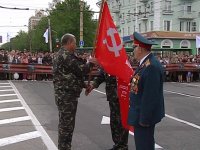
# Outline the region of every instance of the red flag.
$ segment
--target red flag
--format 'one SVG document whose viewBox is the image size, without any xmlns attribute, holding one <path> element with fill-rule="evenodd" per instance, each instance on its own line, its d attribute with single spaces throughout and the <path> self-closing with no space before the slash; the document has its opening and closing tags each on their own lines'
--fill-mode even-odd
<svg viewBox="0 0 200 150">
<path fill-rule="evenodd" d="M 128 60 L 125 49 L 124 50 L 123 44 L 121 40 L 115 25 L 111 16 L 110 13 L 107 2 L 104 2 L 102 11 L 102 15 L 100 19 L 99 32 L 97 39 L 96 47 L 95 52 L 95 56 L 99 62 L 106 72 L 112 75 L 116 76 L 124 81 L 124 82 L 129 83 L 132 75 L 133 75 L 133 71 L 131 66 Z"/>
<path fill-rule="evenodd" d="M 133 131 L 133 127 L 128 125 L 127 121 L 128 119 L 129 102 L 130 88 L 130 84 L 128 84 L 125 82 L 124 82 L 120 79 L 117 80 L 118 90 L 118 94 L 120 106 L 121 120 L 123 127 L 130 130 L 131 131 Z"/>
<path fill-rule="evenodd" d="M 133 76 L 133 71 L 131 66 L 128 60 L 125 49 L 124 50 L 123 44 L 117 31 L 116 27 L 110 14 L 110 13 L 107 2 L 103 3 L 101 18 L 99 26 L 99 33 L 97 39 L 95 52 L 95 56 L 101 65 L 108 74 L 115 76 L 119 79 L 118 82 L 118 91 L 120 106 L 121 117 L 122 123 L 125 128 L 130 129 L 127 123 L 129 104 L 129 95 L 130 89 L 129 85 L 132 74 Z"/>
</svg>

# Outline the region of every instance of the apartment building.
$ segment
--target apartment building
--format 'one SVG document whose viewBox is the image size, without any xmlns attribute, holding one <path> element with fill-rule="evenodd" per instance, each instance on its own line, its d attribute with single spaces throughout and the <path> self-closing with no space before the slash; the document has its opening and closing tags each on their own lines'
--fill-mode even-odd
<svg viewBox="0 0 200 150">
<path fill-rule="evenodd" d="M 44 13 L 44 11 L 38 10 L 35 11 L 35 16 L 33 16 L 29 18 L 29 22 L 28 27 L 29 31 L 35 29 L 35 28 L 38 24 L 41 19 L 41 18 L 45 16 Z"/>
<path fill-rule="evenodd" d="M 200 8 L 199 10 L 200 0 L 107 0 L 114 21 L 122 38 L 125 42 L 132 39 L 132 35 L 134 31 L 142 33 L 152 33 L 157 31 L 165 33 L 168 32 L 172 33 L 166 35 L 173 35 L 177 32 L 183 32 L 183 35 L 187 34 L 188 32 L 194 35 L 199 35 L 200 29 Z M 191 52 L 194 53 L 195 51 L 195 36 L 192 36 L 192 45 L 188 39 L 188 48 L 192 48 Z M 173 44 L 176 37 L 173 36 L 173 39 L 169 39 L 171 38 L 166 36 L 162 37 L 159 36 L 159 39 L 168 39 L 171 43 L 171 45 L 177 45 L 181 45 L 181 43 L 177 44 Z M 182 40 L 187 40 L 185 36 L 181 41 L 181 37 L 177 37 L 183 44 Z M 166 43 L 160 40 L 159 47 L 162 48 L 162 43 Z M 152 34 L 145 34 L 148 35 L 154 35 Z M 162 33 L 158 35 L 163 35 Z M 147 38 L 152 38 L 151 36 Z M 170 48 L 174 48 L 173 46 Z M 177 46 L 176 49 L 179 47 Z M 177 41 L 174 42 L 177 43 Z"/>
</svg>

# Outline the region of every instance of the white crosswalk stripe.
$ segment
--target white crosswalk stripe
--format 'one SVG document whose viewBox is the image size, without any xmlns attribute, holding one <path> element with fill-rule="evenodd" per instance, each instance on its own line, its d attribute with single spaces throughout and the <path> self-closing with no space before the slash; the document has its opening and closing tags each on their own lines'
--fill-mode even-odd
<svg viewBox="0 0 200 150">
<path fill-rule="evenodd" d="M 0 85 L 11 85 L 8 83 L 0 83 Z"/>
<path fill-rule="evenodd" d="M 0 88 L 5 88 L 10 87 L 12 86 L 0 86 Z"/>
<path fill-rule="evenodd" d="M 29 140 L 36 138 L 41 137 L 41 134 L 37 131 L 33 131 L 35 132 L 26 133 L 18 135 L 13 136 L 0 139 L 0 147 L 1 147 L 12 144 L 24 141 Z"/>
<path fill-rule="evenodd" d="M 5 103 L 20 102 L 20 99 L 12 99 L 10 100 L 0 100 L 0 104 Z"/>
<path fill-rule="evenodd" d="M 15 91 L 12 89 L 3 89 L 5 90 L 0 90 L 0 92 L 4 92 L 11 91 Z"/>
<path fill-rule="evenodd" d="M 21 129 L 22 129 L 22 131 L 14 131 L 14 135 L 10 136 L 10 134 L 9 134 L 5 137 L 0 138 L 0 150 L 2 146 L 3 147 L 5 148 L 2 149 L 8 149 L 5 147 L 11 145 L 13 144 L 31 140 L 38 138 L 42 139 L 44 144 L 42 144 L 43 147 L 45 143 L 48 150 L 57 150 L 57 148 L 48 135 L 41 125 L 28 106 L 20 94 L 17 90 L 12 82 L 8 81 L 8 83 L 0 83 L 0 112 L 2 117 L 3 113 L 9 114 L 8 118 L 3 117 L 3 118 L 0 118 L 0 122 L 1 128 L 2 130 L 5 126 L 5 130 L 7 128 L 9 129 L 13 124 L 15 129 L 15 126 Z M 29 125 L 28 128 L 32 127 L 36 130 L 34 131 L 25 131 L 27 132 L 23 134 L 23 127 L 26 127 L 26 125 L 22 126 L 15 123 L 20 123 L 18 122 L 23 122 L 26 124 L 26 121 Z M 18 116 L 16 115 L 23 113 L 22 112 L 27 114 L 23 116 Z M 30 125 L 30 120 L 32 123 L 31 127 Z M 13 98 L 13 96 L 15 96 L 18 98 Z"/>
<path fill-rule="evenodd" d="M 3 94 L 1 95 L 0 96 L 0 97 L 4 97 L 11 96 L 16 96 L 18 94 Z"/>
<path fill-rule="evenodd" d="M 29 116 L 25 116 L 23 117 L 13 118 L 0 120 L 0 125 L 12 123 L 24 121 L 31 120 L 31 117 Z"/>
<path fill-rule="evenodd" d="M 13 111 L 25 109 L 22 107 L 13 107 L 11 108 L 6 108 L 0 109 L 0 112 L 4 112 Z"/>
</svg>

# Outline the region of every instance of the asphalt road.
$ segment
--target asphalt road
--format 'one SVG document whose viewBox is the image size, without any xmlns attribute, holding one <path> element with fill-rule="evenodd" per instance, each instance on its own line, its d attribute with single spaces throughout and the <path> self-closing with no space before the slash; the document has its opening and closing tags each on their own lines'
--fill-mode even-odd
<svg viewBox="0 0 200 150">
<path fill-rule="evenodd" d="M 56 149 L 57 141 L 58 112 L 54 100 L 54 94 L 52 82 L 11 81 L 0 81 L 0 150 L 45 150 L 47 149 L 52 150 Z M 157 144 L 165 150 L 200 150 L 200 83 L 181 84 L 179 83 L 165 83 L 165 96 L 166 116 L 161 123 L 157 125 L 155 135 Z M 113 143 L 112 142 L 109 124 L 102 125 L 101 123 L 103 116 L 109 117 L 109 111 L 108 102 L 106 101 L 104 84 L 94 91 L 87 97 L 82 94 L 79 100 L 76 122 L 72 145 L 74 150 L 105 150 L 112 147 Z M 130 134 L 129 139 L 129 150 L 135 150 L 133 135 Z"/>
</svg>

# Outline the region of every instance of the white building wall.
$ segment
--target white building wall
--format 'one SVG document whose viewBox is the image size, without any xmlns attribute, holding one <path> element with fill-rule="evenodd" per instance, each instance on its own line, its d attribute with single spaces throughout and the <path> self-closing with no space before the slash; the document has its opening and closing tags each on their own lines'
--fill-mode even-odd
<svg viewBox="0 0 200 150">
<path fill-rule="evenodd" d="M 161 1 L 159 0 L 155 0 L 153 1 L 154 5 L 154 21 L 153 19 L 154 23 L 154 30 L 157 31 L 161 30 Z"/>
<path fill-rule="evenodd" d="M 196 22 L 197 26 L 197 31 L 195 32 L 200 32 L 200 10 L 198 6 L 200 6 L 200 1 L 190 0 L 171 0 L 171 10 L 173 10 L 169 13 L 165 13 L 165 0 L 161 1 L 162 0 L 107 0 L 111 12 L 121 37 L 131 35 L 134 31 L 138 31 L 139 33 L 139 25 L 141 26 L 141 30 L 140 32 L 146 32 L 145 29 L 145 23 L 147 27 L 147 32 L 152 31 L 151 28 L 151 21 L 153 21 L 153 31 L 163 31 L 164 29 L 164 20 L 168 20 L 171 21 L 170 31 L 180 31 L 180 21 L 184 21 L 185 23 L 185 27 L 188 21 L 192 22 Z M 183 5 L 189 4 L 187 3 L 191 3 L 192 9 L 192 16 L 197 16 L 195 17 L 187 20 L 187 17 L 182 19 L 179 17 L 183 16 Z M 146 12 L 149 12 L 147 15 L 146 13 L 147 19 L 144 18 L 144 14 L 143 14 L 138 15 L 140 9 L 142 13 L 144 13 L 145 11 L 145 3 L 146 5 Z M 151 4 L 153 4 L 153 11 L 151 11 Z M 127 15 L 130 13 L 130 16 Z"/>
</svg>

